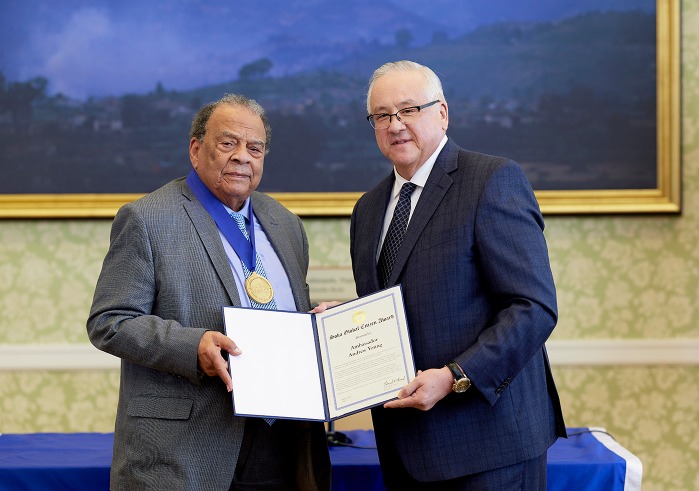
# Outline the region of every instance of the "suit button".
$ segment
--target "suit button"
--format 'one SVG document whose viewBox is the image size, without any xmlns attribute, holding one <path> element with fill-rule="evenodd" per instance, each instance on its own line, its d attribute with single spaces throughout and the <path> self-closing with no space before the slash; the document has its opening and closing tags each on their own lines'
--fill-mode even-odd
<svg viewBox="0 0 699 491">
<path fill-rule="evenodd" d="M 511 378 L 507 378 L 498 388 L 496 391 L 496 394 L 499 395 L 508 387 L 510 382 L 511 382 Z"/>
</svg>

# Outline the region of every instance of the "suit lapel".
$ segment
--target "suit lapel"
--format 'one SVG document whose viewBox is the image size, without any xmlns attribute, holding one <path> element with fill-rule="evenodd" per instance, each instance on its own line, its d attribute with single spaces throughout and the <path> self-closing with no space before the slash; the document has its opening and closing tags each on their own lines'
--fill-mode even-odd
<svg viewBox="0 0 699 491">
<path fill-rule="evenodd" d="M 193 224 L 201 240 L 215 270 L 226 290 L 230 298 L 233 305 L 241 305 L 236 284 L 229 265 L 225 251 L 222 244 L 218 229 L 213 219 L 197 199 L 189 187 L 183 181 L 181 185 L 183 195 L 186 199 L 183 204 L 186 212 Z"/>
<path fill-rule="evenodd" d="M 271 212 L 264 201 L 259 199 L 257 193 L 253 193 L 252 198 L 253 207 L 255 216 L 263 228 L 267 237 L 281 262 L 289 280 L 297 309 L 302 309 L 306 302 L 304 299 L 306 272 L 302 271 L 300 263 L 296 259 L 296 252 L 292 246 L 292 241 L 288 239 L 288 233 Z"/>
<path fill-rule="evenodd" d="M 388 281 L 389 286 L 395 284 L 403 269 L 415 245 L 454 181 L 449 173 L 456 170 L 459 147 L 448 140 L 435 162 L 410 221 L 396 258 L 391 275 Z"/>
</svg>

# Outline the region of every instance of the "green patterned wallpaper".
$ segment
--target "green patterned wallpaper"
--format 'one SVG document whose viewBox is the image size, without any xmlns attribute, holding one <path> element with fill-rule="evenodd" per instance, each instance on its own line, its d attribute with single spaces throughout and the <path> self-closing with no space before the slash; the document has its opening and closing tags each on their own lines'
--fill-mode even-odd
<svg viewBox="0 0 699 491">
<path fill-rule="evenodd" d="M 699 338 L 699 107 L 699 0 L 682 1 L 683 47 L 683 214 L 679 216 L 598 216 L 582 217 L 548 216 L 546 233 L 559 296 L 560 320 L 553 339 L 626 338 Z M 554 367 L 568 426 L 603 426 L 644 463 L 644 490 L 699 490 L 699 375 L 699 366 L 636 366 Z M 0 221 L 0 345 L 87 343 L 84 325 L 100 265 L 108 245 L 109 221 L 96 220 Z M 120 376 L 116 370 L 91 371 L 0 371 L 0 432 L 81 431 L 112 431 Z M 311 244 L 312 266 L 348 266 L 348 219 L 317 219 L 304 219 Z"/>
</svg>

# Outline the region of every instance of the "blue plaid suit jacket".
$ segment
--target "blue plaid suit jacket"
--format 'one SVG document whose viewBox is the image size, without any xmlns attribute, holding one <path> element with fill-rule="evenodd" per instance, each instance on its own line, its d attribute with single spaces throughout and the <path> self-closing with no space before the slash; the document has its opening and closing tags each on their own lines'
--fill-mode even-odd
<svg viewBox="0 0 699 491">
<path fill-rule="evenodd" d="M 565 427 L 544 344 L 557 322 L 556 294 L 543 232 L 544 224 L 535 196 L 525 175 L 515 162 L 502 158 L 466 151 L 449 140 L 439 155 L 415 209 L 396 260 L 389 285 L 402 284 L 417 369 L 438 368 L 455 359 L 474 383 L 465 394 L 450 394 L 429 411 L 374 408 L 372 412 L 380 459 L 387 462 L 389 455 L 397 456 L 411 475 L 419 481 L 445 480 L 524 461 L 542 455 L 558 436 L 565 436 Z M 357 202 L 351 218 L 351 258 L 358 296 L 377 292 L 376 254 L 386 207 L 394 179 L 392 174 Z M 384 474 L 393 471 L 383 465 Z"/>
</svg>

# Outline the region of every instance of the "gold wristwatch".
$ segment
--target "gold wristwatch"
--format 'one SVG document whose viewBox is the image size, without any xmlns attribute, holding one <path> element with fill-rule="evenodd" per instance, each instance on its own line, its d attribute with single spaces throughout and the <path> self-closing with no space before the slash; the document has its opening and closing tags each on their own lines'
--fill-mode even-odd
<svg viewBox="0 0 699 491">
<path fill-rule="evenodd" d="M 452 391 L 456 393 L 462 393 L 466 391 L 470 388 L 471 384 L 471 380 L 467 377 L 460 366 L 453 360 L 446 365 L 452 373 L 454 377 L 454 383 L 452 387 Z"/>
</svg>

